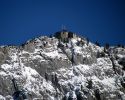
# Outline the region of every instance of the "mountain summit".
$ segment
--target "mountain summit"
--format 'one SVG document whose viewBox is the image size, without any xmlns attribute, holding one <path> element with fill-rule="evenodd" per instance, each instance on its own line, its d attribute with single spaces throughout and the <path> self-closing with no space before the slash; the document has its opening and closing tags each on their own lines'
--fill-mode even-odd
<svg viewBox="0 0 125 100">
<path fill-rule="evenodd" d="M 54 37 L 42 36 L 28 41 L 20 46 L 1 46 L 0 49 L 0 100 L 13 100 L 13 96 L 15 96 L 14 91 L 23 91 L 27 96 L 27 100 L 125 100 L 125 48 L 121 47 L 113 46 L 111 47 L 107 44 L 106 46 L 102 47 L 99 46 L 90 42 L 88 39 L 79 37 L 75 33 L 66 31 L 68 30 L 65 30 L 55 33 Z"/>
</svg>

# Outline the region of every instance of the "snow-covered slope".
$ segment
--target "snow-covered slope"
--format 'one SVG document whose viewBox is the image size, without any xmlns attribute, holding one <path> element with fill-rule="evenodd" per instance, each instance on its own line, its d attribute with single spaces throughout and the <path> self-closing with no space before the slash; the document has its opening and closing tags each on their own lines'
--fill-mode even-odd
<svg viewBox="0 0 125 100">
<path fill-rule="evenodd" d="M 20 90 L 22 89 L 26 91 L 29 100 L 125 100 L 125 61 L 125 48 L 119 47 L 112 47 L 106 48 L 97 46 L 92 43 L 87 41 L 86 39 L 76 38 L 69 39 L 69 43 L 64 43 L 55 38 L 56 37 L 51 38 L 43 36 L 28 41 L 24 44 L 20 46 L 1 46 L 0 49 L 0 100 L 13 100 L 12 95 L 14 91 L 13 85 L 11 79 L 15 78 Z"/>
</svg>

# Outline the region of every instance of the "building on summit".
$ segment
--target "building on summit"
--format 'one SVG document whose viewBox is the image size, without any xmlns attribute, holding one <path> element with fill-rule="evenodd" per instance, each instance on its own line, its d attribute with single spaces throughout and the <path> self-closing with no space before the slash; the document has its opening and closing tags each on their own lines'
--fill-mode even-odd
<svg viewBox="0 0 125 100">
<path fill-rule="evenodd" d="M 67 29 L 62 29 L 62 31 L 56 32 L 54 36 L 64 42 L 68 42 L 70 40 L 68 39 L 75 38 L 76 38 L 76 34 L 72 32 L 65 30 Z"/>
</svg>

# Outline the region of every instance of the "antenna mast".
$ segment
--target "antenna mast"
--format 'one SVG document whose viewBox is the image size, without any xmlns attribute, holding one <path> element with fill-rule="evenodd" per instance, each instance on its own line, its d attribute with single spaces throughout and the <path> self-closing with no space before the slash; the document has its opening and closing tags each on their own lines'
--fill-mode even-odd
<svg viewBox="0 0 125 100">
<path fill-rule="evenodd" d="M 62 31 L 66 30 L 66 26 L 62 25 Z"/>
</svg>

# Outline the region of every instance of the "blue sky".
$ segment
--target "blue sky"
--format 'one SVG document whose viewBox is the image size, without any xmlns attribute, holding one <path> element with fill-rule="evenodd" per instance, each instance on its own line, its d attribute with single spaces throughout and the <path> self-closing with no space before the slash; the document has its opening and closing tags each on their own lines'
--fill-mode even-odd
<svg viewBox="0 0 125 100">
<path fill-rule="evenodd" d="M 29 39 L 43 35 L 49 35 L 61 30 L 61 26 L 64 25 L 66 26 L 67 30 L 77 33 L 80 35 L 87 37 L 93 42 L 97 41 L 101 43 L 102 44 L 108 43 L 112 45 L 123 44 L 125 45 L 125 0 L 0 0 L 0 45 L 19 45 L 23 43 Z"/>
</svg>

